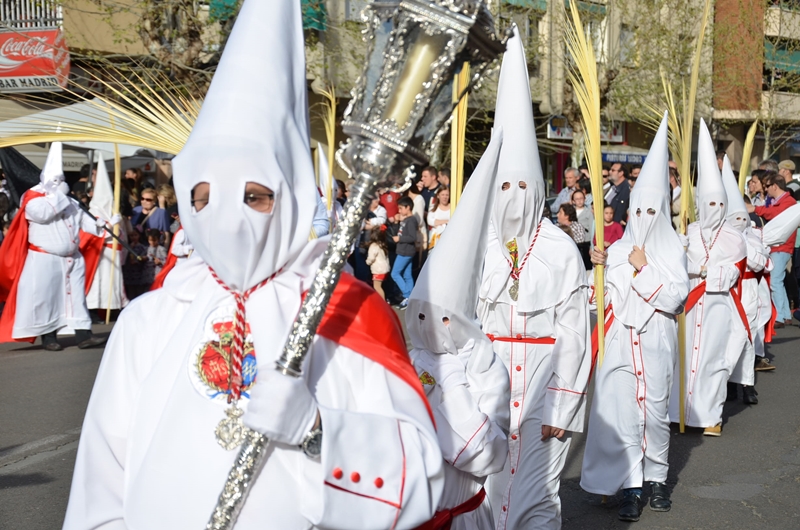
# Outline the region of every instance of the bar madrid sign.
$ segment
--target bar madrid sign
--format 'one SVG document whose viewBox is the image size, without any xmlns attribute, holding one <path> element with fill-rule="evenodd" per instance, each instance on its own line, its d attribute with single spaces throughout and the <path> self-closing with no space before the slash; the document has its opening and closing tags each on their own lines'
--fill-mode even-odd
<svg viewBox="0 0 800 530">
<path fill-rule="evenodd" d="M 57 91 L 66 86 L 70 67 L 70 57 L 60 28 L 28 31 L 0 31 L 0 93 Z"/>
</svg>

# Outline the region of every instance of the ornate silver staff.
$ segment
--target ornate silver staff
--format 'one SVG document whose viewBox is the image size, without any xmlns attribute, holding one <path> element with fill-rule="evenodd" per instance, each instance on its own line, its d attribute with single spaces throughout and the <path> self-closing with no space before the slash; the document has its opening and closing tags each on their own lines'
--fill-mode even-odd
<svg viewBox="0 0 800 530">
<path fill-rule="evenodd" d="M 376 190 L 380 186 L 392 186 L 413 175 L 411 165 L 427 163 L 426 153 L 437 146 L 452 115 L 453 104 L 452 87 L 455 73 L 467 61 L 473 73 L 470 88 L 477 82 L 487 67 L 504 49 L 504 41 L 496 36 L 492 17 L 482 0 L 376 0 L 367 7 L 362 16 L 366 22 L 367 64 L 353 91 L 352 99 L 345 113 L 343 130 L 351 137 L 342 149 L 342 158 L 356 178 L 346 205 L 345 214 L 334 231 L 313 283 L 304 300 L 276 368 L 287 376 L 300 377 L 304 357 L 310 349 L 315 334 Z M 247 430 L 244 441 L 207 526 L 208 530 L 232 530 L 249 492 L 265 461 L 268 439 L 259 433 Z"/>
</svg>

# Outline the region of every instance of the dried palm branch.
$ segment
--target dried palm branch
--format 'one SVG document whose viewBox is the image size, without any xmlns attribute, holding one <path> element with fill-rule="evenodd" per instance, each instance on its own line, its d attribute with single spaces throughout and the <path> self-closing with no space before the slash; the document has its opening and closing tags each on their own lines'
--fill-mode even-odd
<svg viewBox="0 0 800 530">
<path fill-rule="evenodd" d="M 332 84 L 329 88 L 324 88 L 318 92 L 324 97 L 322 117 L 323 125 L 325 130 L 327 146 L 328 175 L 319 175 L 320 182 L 324 177 L 328 182 L 324 187 L 326 194 L 325 200 L 327 209 L 330 211 L 335 197 L 333 197 L 333 173 L 336 148 L 335 141 L 337 102 L 335 92 L 335 88 Z"/>
<path fill-rule="evenodd" d="M 568 75 L 581 111 L 587 165 L 589 170 L 591 188 L 593 197 L 603 197 L 602 162 L 600 131 L 601 124 L 600 101 L 600 92 L 595 55 L 592 45 L 583 29 L 577 0 L 570 0 L 570 17 L 565 34 L 566 44 L 573 61 Z M 597 302 L 598 323 L 597 327 L 598 339 L 598 367 L 602 365 L 605 350 L 604 345 L 605 318 L 604 303 L 604 267 L 595 267 L 595 294 Z M 594 208 L 595 224 L 598 228 L 603 227 L 603 213 L 601 208 Z M 603 231 L 599 228 L 596 233 L 597 247 L 604 248 Z"/>
<path fill-rule="evenodd" d="M 739 187 L 740 191 L 744 196 L 746 178 L 750 171 L 750 159 L 755 139 L 755 135 L 757 131 L 758 119 L 756 119 L 751 126 L 747 133 L 743 148 L 742 162 L 741 164 L 739 176 Z"/>
</svg>

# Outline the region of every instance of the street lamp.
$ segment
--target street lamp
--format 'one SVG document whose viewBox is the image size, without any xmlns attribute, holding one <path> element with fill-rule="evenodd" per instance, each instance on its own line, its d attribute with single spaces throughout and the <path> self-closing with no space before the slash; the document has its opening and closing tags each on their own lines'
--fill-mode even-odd
<svg viewBox="0 0 800 530">
<path fill-rule="evenodd" d="M 476 83 L 487 66 L 503 52 L 505 40 L 497 37 L 491 15 L 482 0 L 379 0 L 371 3 L 364 11 L 366 25 L 364 36 L 368 46 L 366 66 L 355 87 L 341 127 L 351 137 L 342 149 L 341 158 L 355 177 L 343 217 L 335 228 L 312 285 L 305 297 L 284 349 L 276 365 L 277 370 L 288 376 L 300 377 L 304 357 L 308 353 L 317 329 L 378 186 L 394 186 L 412 175 L 411 165 L 428 163 L 426 153 L 439 142 L 453 111 L 452 85 L 456 73 L 466 61 L 474 73 L 470 87 Z M 215 509 L 207 526 L 209 530 L 231 530 L 265 461 L 268 442 L 266 436 L 248 430 L 238 456 L 229 474 Z"/>
</svg>

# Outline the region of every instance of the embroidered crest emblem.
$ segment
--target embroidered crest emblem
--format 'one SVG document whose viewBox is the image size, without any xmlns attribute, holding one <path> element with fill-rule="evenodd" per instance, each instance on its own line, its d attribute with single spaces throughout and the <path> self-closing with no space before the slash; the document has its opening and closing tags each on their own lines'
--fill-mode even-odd
<svg viewBox="0 0 800 530">
<path fill-rule="evenodd" d="M 432 375 L 427 372 L 428 371 L 424 371 L 419 375 L 419 379 L 422 385 L 431 386 L 435 386 L 436 382 Z"/>
<path fill-rule="evenodd" d="M 227 404 L 227 400 L 230 393 L 229 382 L 229 364 L 234 331 L 233 318 L 235 308 L 231 306 L 218 309 L 211 314 L 205 323 L 203 338 L 193 352 L 189 367 L 189 375 L 195 388 L 203 395 L 221 404 Z M 245 324 L 245 334 L 244 357 L 242 365 L 242 397 L 249 398 L 248 391 L 256 381 L 257 369 L 256 354 L 253 346 L 249 323 Z"/>
</svg>

